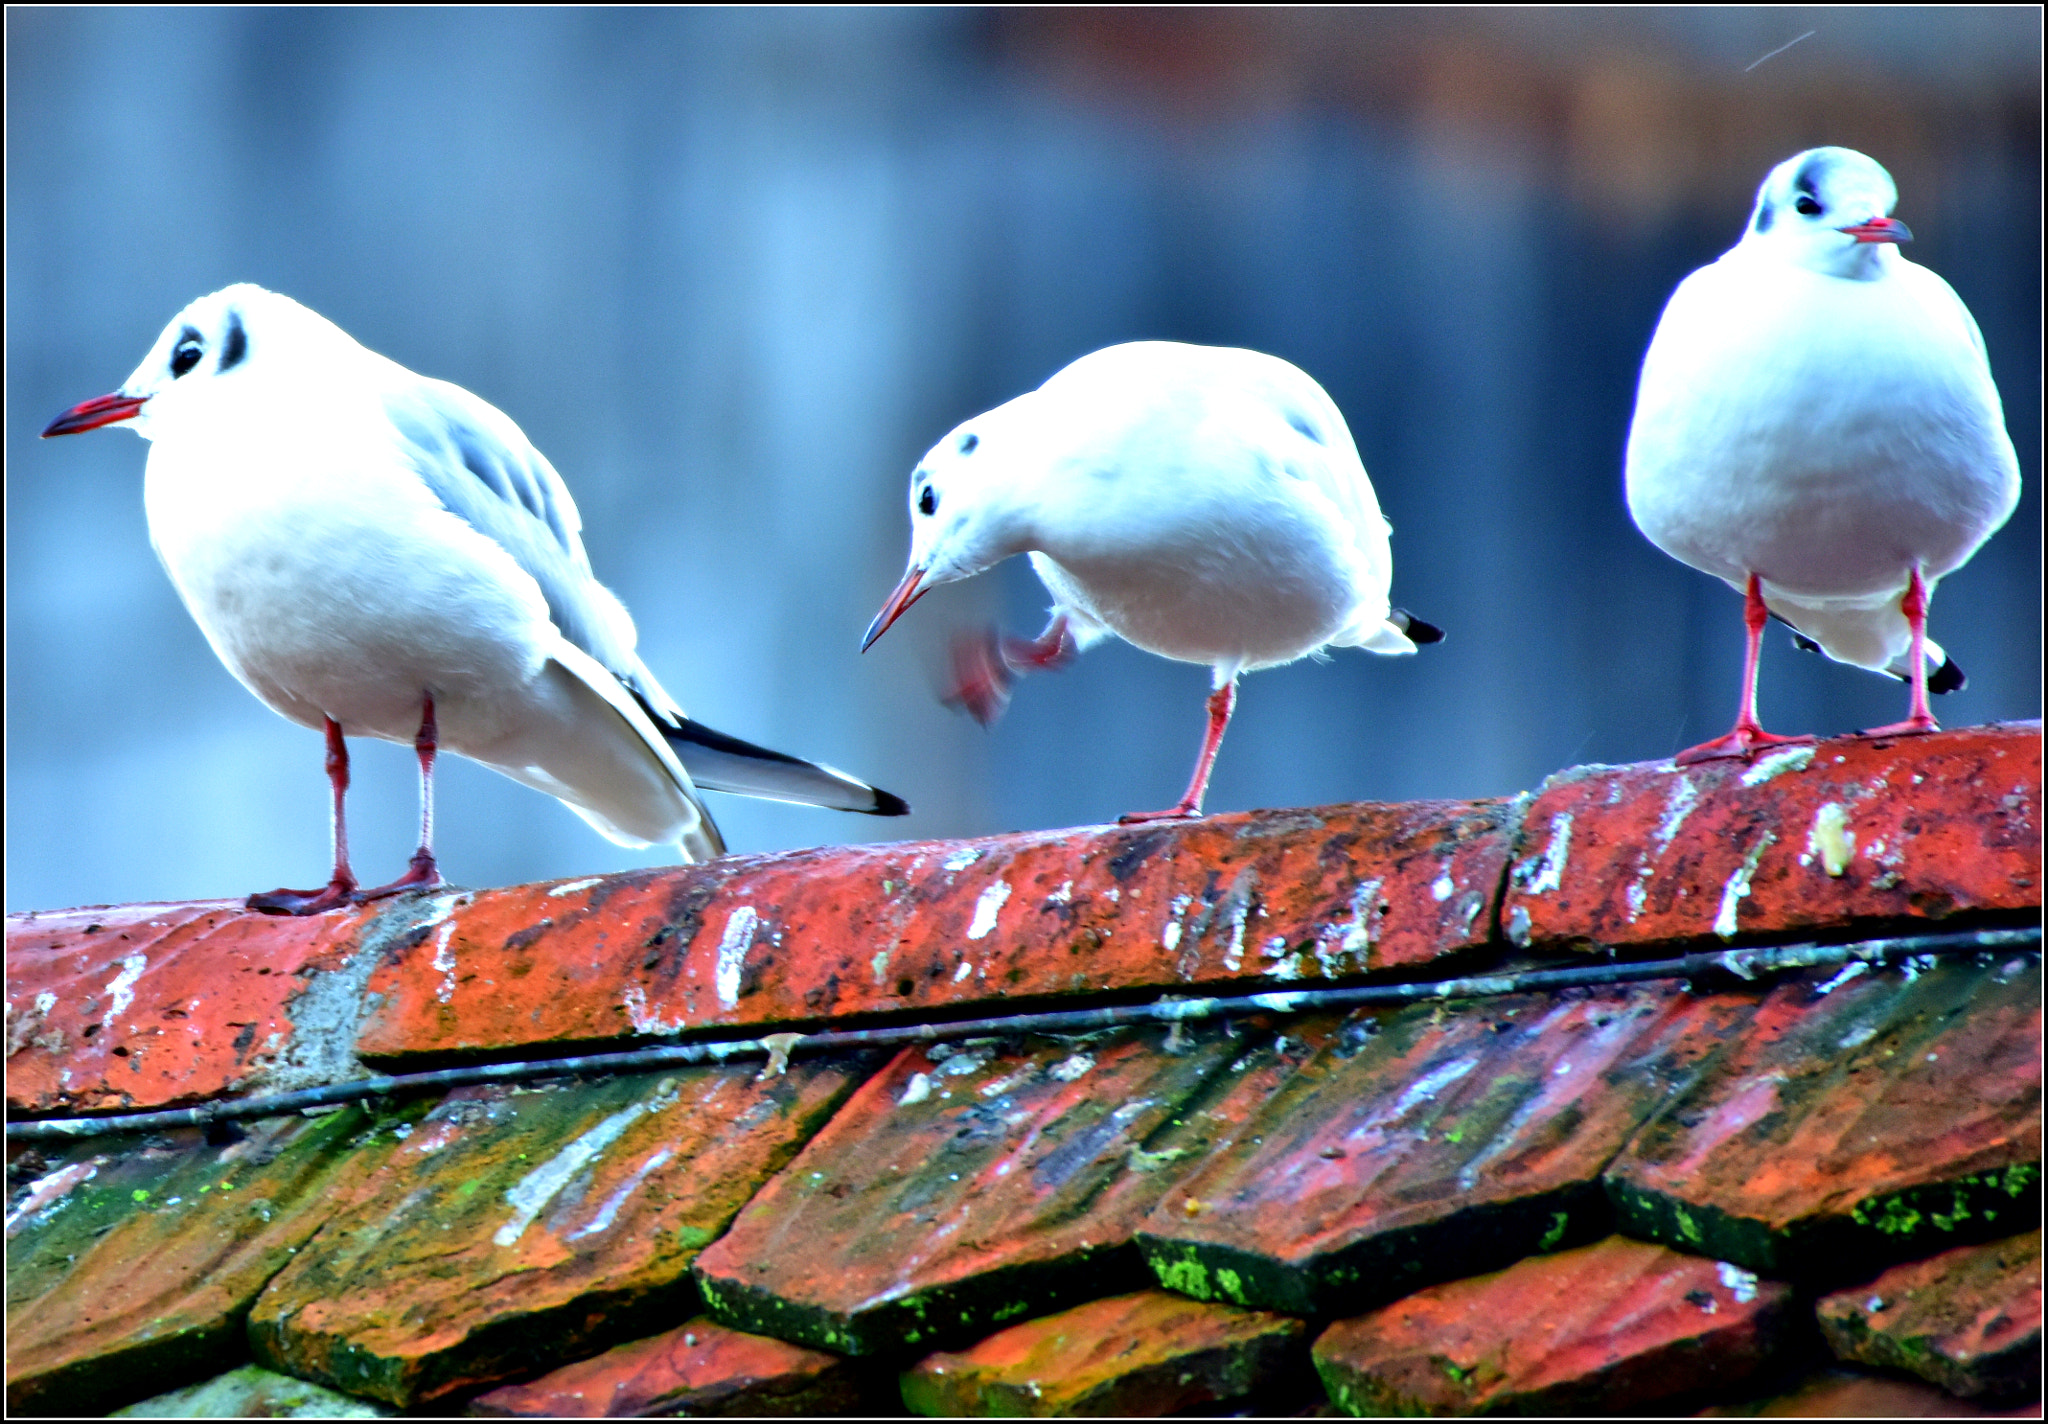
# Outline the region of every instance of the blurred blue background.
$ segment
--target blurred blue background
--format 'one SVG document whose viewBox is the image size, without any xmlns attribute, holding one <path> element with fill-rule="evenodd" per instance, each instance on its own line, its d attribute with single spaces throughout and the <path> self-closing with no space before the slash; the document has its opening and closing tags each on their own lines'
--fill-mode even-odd
<svg viewBox="0 0 2048 1424">
<path fill-rule="evenodd" d="M 1742 644 L 1739 597 L 1646 544 L 1622 505 L 1621 457 L 1639 359 L 1672 285 L 1734 243 L 1765 170 L 1804 146 L 1846 144 L 1890 167 L 1919 260 L 1950 280 L 1981 322 L 2027 485 L 2014 521 L 1938 593 L 1932 626 L 1972 681 L 1936 709 L 1950 725 L 2040 715 L 2041 12 L 2037 9 L 1141 11 L 7 10 L 7 907 L 223 896 L 320 880 L 328 863 L 320 739 L 268 712 L 220 667 L 150 554 L 139 494 L 146 447 L 119 431 L 45 444 L 35 434 L 59 409 L 117 386 L 186 301 L 238 279 L 286 291 L 405 366 L 467 386 L 513 416 L 570 483 L 596 570 L 637 616 L 645 659 L 695 716 L 723 730 L 839 765 L 909 798 L 916 813 L 890 821 L 712 796 L 735 851 L 1099 822 L 1176 797 L 1199 745 L 1207 673 L 1114 644 L 1020 688 L 1007 718 L 985 733 L 934 700 L 950 633 L 989 619 L 1035 634 L 1046 601 L 1023 561 L 932 595 L 863 658 L 858 636 L 903 569 L 908 469 L 942 432 L 1105 343 L 1148 337 L 1256 347 L 1305 367 L 1344 410 L 1394 529 L 1394 600 L 1449 630 L 1446 643 L 1398 662 L 1352 651 L 1248 677 L 1208 800 L 1210 809 L 1515 793 L 1571 762 L 1648 760 L 1727 729 Z M 662 862 L 610 846 L 554 801 L 454 758 L 443 764 L 439 849 L 452 880 L 478 886 Z M 1903 716 L 1899 684 L 1796 652 L 1778 629 L 1768 637 L 1761 704 L 1771 729 L 1839 732 Z M 408 748 L 358 742 L 351 838 L 365 879 L 396 875 L 411 847 L 414 784 Z"/>
</svg>

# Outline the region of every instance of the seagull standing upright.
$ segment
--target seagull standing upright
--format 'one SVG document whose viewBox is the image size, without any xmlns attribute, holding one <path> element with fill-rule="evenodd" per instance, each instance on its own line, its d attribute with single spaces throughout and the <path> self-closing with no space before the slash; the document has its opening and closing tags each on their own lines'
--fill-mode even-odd
<svg viewBox="0 0 2048 1424">
<path fill-rule="evenodd" d="M 1207 732 L 1187 790 L 1175 807 L 1122 816 L 1124 823 L 1198 817 L 1242 671 L 1285 664 L 1334 644 L 1399 656 L 1442 638 L 1441 631 L 1389 605 L 1390 531 L 1340 411 L 1314 379 L 1282 359 L 1250 350 L 1150 341 L 1112 346 L 1075 360 L 1035 390 L 957 426 L 918 463 L 909 486 L 913 543 L 906 573 L 868 629 L 863 650 L 933 586 L 969 577 L 1023 551 L 1054 598 L 1051 621 L 1038 640 L 972 639 L 956 648 L 957 687 L 951 697 L 985 725 L 1003 710 L 1014 672 L 1056 666 L 1112 633 L 1152 653 L 1213 668 Z"/>
<path fill-rule="evenodd" d="M 441 882 L 432 848 L 432 771 L 437 750 L 450 749 L 558 798 L 616 844 L 636 847 L 677 841 L 686 860 L 720 855 L 724 843 L 698 796 L 698 787 L 884 815 L 905 813 L 902 800 L 830 768 L 755 746 L 691 722 L 636 655 L 634 622 L 616 596 L 596 581 L 580 538 L 580 519 L 565 484 L 509 417 L 461 387 L 418 375 L 369 350 L 297 301 L 247 283 L 196 300 L 172 320 L 121 389 L 72 407 L 45 428 L 46 438 L 123 422 L 152 443 L 144 484 L 150 538 L 186 606 L 227 668 L 265 704 L 292 721 L 325 731 L 332 798 L 334 873 L 325 888 L 253 894 L 250 909 L 301 915 Z M 388 885 L 362 891 L 350 869 L 343 809 L 350 733 L 414 745 L 420 765 L 421 838 L 406 875 Z"/>
<path fill-rule="evenodd" d="M 1887 171 L 1861 152 L 1828 146 L 1796 154 L 1766 176 L 1747 230 L 1734 248 L 1678 285 L 1661 318 L 1643 364 L 1626 457 L 1627 500 L 1636 525 L 1658 548 L 1744 592 L 1748 643 L 1738 716 L 1730 734 L 1676 754 L 1678 763 L 1747 756 L 1765 747 L 1813 739 L 1765 733 L 1754 710 L 1761 633 L 1770 615 L 1790 624 L 1801 647 L 1911 682 L 1909 718 L 1868 734 L 1899 735 L 1936 730 L 1926 696 L 1963 687 L 1963 673 L 1925 633 L 1928 602 L 1938 579 L 1960 567 L 2011 514 L 2019 495 L 2019 470 L 1977 325 L 1947 282 L 1897 251 L 1912 233 L 1891 214 L 1897 192 Z"/>
</svg>

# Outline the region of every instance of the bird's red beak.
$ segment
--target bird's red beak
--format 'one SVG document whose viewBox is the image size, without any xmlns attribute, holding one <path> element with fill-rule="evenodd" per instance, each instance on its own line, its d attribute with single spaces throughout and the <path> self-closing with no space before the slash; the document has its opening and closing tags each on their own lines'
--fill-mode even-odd
<svg viewBox="0 0 2048 1424">
<path fill-rule="evenodd" d="M 1843 227 L 1838 230 L 1852 236 L 1860 243 L 1902 243 L 1912 241 L 1912 234 L 1905 224 L 1892 217 L 1875 217 L 1865 222 Z"/>
<path fill-rule="evenodd" d="M 48 425 L 42 433 L 43 438 L 86 431 L 132 418 L 139 412 L 149 397 L 134 397 L 113 393 L 84 401 L 61 414 Z"/>
<path fill-rule="evenodd" d="M 930 589 L 929 585 L 920 586 L 926 571 L 923 566 L 912 566 L 887 600 L 870 625 L 863 641 L 861 651 L 865 652 L 903 613 Z"/>
</svg>

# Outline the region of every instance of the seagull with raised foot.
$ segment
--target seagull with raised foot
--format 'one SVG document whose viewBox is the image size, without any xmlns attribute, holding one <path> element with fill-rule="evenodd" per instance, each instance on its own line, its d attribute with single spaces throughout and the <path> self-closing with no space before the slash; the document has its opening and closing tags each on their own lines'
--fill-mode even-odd
<svg viewBox="0 0 2048 1424">
<path fill-rule="evenodd" d="M 957 426 L 918 463 L 910 482 L 911 548 L 907 571 L 866 632 L 864 651 L 930 588 L 971 576 L 1024 552 L 1053 598 L 1051 621 L 1038 639 L 972 638 L 957 647 L 955 701 L 985 724 L 1001 712 L 1016 672 L 1056 666 L 1112 633 L 1156 655 L 1213 668 L 1207 730 L 1186 794 L 1168 810 L 1124 815 L 1124 823 L 1199 817 L 1216 752 L 1233 710 L 1237 676 L 1342 645 L 1402 656 L 1443 637 L 1439 630 L 1389 605 L 1390 533 L 1342 415 L 1317 382 L 1285 360 L 1250 350 L 1151 341 L 1114 345 L 1076 360 L 1034 390 Z"/>
<path fill-rule="evenodd" d="M 1742 240 L 1721 258 L 1684 279 L 1666 305 L 1643 363 L 1626 456 L 1626 497 L 1636 525 L 1659 549 L 1744 593 L 1748 644 L 1737 720 L 1727 735 L 1676 754 L 1680 764 L 1749 754 L 1812 737 L 1767 734 L 1756 716 L 1756 674 L 1762 632 L 1769 616 L 1790 624 L 1801 647 L 1911 683 L 1909 718 L 1867 734 L 1902 735 L 1937 730 L 1926 696 L 1963 687 L 1963 672 L 1925 633 L 1929 600 L 1939 579 L 1958 568 L 2009 518 L 2019 496 L 2018 468 L 1980 333 L 1968 310 L 1944 280 L 1897 250 L 1912 234 L 1892 213 L 1897 191 L 1884 168 L 1858 151 L 1825 146 L 1797 154 L 1769 172 Z"/>
<path fill-rule="evenodd" d="M 122 422 L 151 442 L 144 497 L 152 543 L 186 606 L 227 668 L 264 703 L 293 722 L 325 731 L 335 867 L 326 887 L 251 895 L 250 909 L 302 915 L 441 882 L 432 847 L 432 770 L 438 750 L 454 751 L 559 799 L 613 842 L 633 848 L 674 841 L 687 861 L 722 854 L 723 841 L 697 793 L 703 788 L 881 815 L 904 814 L 905 802 L 834 769 L 749 744 L 690 721 L 639 658 L 630 614 L 594 576 L 580 537 L 580 518 L 563 480 L 508 416 L 477 396 L 377 355 L 295 300 L 241 283 L 196 300 L 169 323 L 141 365 L 118 391 L 73 406 L 42 432 L 53 437 Z M 361 890 L 350 868 L 343 807 L 348 780 L 348 734 L 413 744 L 420 764 L 421 839 L 405 876 L 377 889 Z"/>
</svg>

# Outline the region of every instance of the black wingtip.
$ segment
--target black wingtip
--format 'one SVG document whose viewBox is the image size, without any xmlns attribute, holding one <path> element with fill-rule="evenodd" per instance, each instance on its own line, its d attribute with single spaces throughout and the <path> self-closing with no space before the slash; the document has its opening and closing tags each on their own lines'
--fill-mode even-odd
<svg viewBox="0 0 2048 1424">
<path fill-rule="evenodd" d="M 867 813 L 879 816 L 899 816 L 908 814 L 911 808 L 908 803 L 898 796 L 880 789 L 874 789 L 876 805 Z"/>
<path fill-rule="evenodd" d="M 1944 694 L 1960 690 L 1967 686 L 1967 679 L 1963 670 L 1950 658 L 1945 660 L 1939 669 L 1928 679 L 1927 688 L 1930 693 Z"/>
<path fill-rule="evenodd" d="M 1412 643 L 1419 645 L 1434 644 L 1443 641 L 1445 634 L 1441 628 L 1419 619 L 1405 610 L 1399 608 L 1391 610 L 1391 618 Z"/>
<path fill-rule="evenodd" d="M 1792 635 L 1795 647 L 1802 652 L 1816 654 L 1820 653 L 1822 649 L 1816 641 L 1794 629 Z"/>
</svg>

